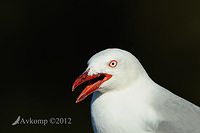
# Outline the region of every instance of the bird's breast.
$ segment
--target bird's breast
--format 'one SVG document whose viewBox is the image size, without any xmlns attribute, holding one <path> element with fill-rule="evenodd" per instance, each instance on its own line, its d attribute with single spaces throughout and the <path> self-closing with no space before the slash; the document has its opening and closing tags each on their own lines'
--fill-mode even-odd
<svg viewBox="0 0 200 133">
<path fill-rule="evenodd" d="M 124 93 L 119 91 L 119 92 L 100 94 L 97 92 L 94 93 L 93 98 L 91 104 L 91 114 L 93 127 L 95 132 L 100 133 L 130 133 L 141 133 L 148 128 L 146 124 L 147 121 L 151 121 L 152 117 L 154 117 L 154 116 L 153 112 L 149 106 L 144 103 L 143 102 L 142 104 L 143 100 L 131 97 L 129 93 L 125 94 Z"/>
</svg>

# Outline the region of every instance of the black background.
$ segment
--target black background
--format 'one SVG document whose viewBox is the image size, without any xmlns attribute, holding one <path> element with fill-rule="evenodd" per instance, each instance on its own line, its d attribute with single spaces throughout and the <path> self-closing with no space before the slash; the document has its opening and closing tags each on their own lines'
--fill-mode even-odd
<svg viewBox="0 0 200 133">
<path fill-rule="evenodd" d="M 174 93 L 200 106 L 200 83 L 199 79 L 200 73 L 200 6 L 200 1 L 177 0 L 171 1 L 146 0 L 136 1 L 102 0 L 98 1 L 92 0 L 62 0 L 50 1 L 46 0 L 34 1 L 8 1 L 0 1 L 0 39 L 1 79 L 0 87 L 1 94 L 1 105 L 0 112 L 1 117 L 0 132 L 31 133 L 55 132 L 59 133 L 74 132 L 92 132 L 92 127 L 90 119 L 90 105 L 91 95 L 82 102 L 75 104 L 76 99 L 83 89 L 84 86 L 79 87 L 72 94 L 71 87 L 74 81 L 87 67 L 87 61 L 93 54 L 107 48 L 114 47 L 125 49 L 134 54 L 140 61 L 152 79 L 159 84 L 167 88 Z M 25 118 L 42 119 L 48 119 L 52 117 L 72 117 L 72 125 L 21 125 L 11 126 L 18 116 Z"/>
</svg>

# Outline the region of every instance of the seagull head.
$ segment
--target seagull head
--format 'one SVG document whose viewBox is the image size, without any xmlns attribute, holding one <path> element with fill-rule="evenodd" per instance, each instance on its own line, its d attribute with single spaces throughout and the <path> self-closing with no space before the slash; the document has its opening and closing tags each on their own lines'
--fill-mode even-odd
<svg viewBox="0 0 200 133">
<path fill-rule="evenodd" d="M 135 56 L 128 52 L 127 51 L 115 48 L 111 48 L 113 49 L 108 49 L 101 51 L 90 58 L 88 62 L 88 66 L 85 72 L 76 79 L 72 87 L 72 92 L 78 86 L 83 83 L 89 80 L 88 84 L 82 92 L 77 99 L 76 103 L 77 103 L 83 100 L 89 95 L 96 91 L 103 93 L 110 91 L 114 91 L 124 89 L 126 88 L 135 82 L 141 74 L 145 71 L 142 66 L 136 58 Z"/>
</svg>

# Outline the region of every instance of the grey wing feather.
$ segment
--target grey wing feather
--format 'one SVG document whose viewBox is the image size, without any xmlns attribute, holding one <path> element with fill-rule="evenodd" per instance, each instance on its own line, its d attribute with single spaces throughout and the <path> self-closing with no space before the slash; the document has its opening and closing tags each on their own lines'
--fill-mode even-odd
<svg viewBox="0 0 200 133">
<path fill-rule="evenodd" d="M 20 117 L 19 115 L 15 122 L 12 123 L 12 125 L 15 125 L 19 123 Z"/>
<path fill-rule="evenodd" d="M 156 97 L 157 98 L 153 100 L 152 106 L 153 106 L 156 113 L 161 119 L 161 120 L 158 125 L 158 127 L 156 131 L 156 133 L 200 133 L 200 109 L 199 107 L 180 97 L 163 88 L 161 88 L 160 91 Z"/>
</svg>

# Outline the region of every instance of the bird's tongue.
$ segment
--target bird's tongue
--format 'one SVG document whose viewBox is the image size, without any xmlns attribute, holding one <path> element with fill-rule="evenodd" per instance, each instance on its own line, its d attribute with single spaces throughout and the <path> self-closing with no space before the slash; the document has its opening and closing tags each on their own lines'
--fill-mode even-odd
<svg viewBox="0 0 200 133">
<path fill-rule="evenodd" d="M 112 77 L 112 75 L 108 74 L 100 74 L 89 76 L 88 73 L 89 70 L 88 70 L 77 78 L 72 87 L 72 91 L 78 86 L 83 83 L 89 80 L 92 80 L 89 83 L 79 96 L 77 100 L 76 99 L 76 103 L 77 103 L 83 100 L 89 95 L 95 91 L 101 88 L 99 87 L 102 83 L 106 81 Z M 101 77 L 100 79 L 99 77 L 100 77 Z M 98 77 L 99 79 L 98 81 Z"/>
</svg>

